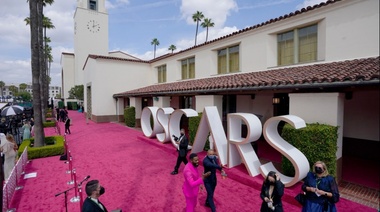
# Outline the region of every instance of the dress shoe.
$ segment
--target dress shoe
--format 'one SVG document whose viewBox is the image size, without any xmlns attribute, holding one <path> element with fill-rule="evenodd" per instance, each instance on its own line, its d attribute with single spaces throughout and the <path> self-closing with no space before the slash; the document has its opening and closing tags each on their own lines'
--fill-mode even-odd
<svg viewBox="0 0 380 212">
<path fill-rule="evenodd" d="M 172 173 L 171 171 L 171 175 L 175 175 L 179 173 L 177 171 L 173 171 Z"/>
</svg>

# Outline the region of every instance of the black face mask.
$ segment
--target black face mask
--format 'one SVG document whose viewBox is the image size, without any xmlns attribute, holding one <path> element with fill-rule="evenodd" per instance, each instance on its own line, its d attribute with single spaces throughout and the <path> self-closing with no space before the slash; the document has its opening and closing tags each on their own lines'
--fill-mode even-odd
<svg viewBox="0 0 380 212">
<path fill-rule="evenodd" d="M 105 188 L 101 186 L 99 194 L 102 195 L 105 193 Z"/>
<path fill-rule="evenodd" d="M 320 167 L 315 167 L 315 172 L 318 174 L 322 174 L 324 172 L 322 168 Z"/>
</svg>

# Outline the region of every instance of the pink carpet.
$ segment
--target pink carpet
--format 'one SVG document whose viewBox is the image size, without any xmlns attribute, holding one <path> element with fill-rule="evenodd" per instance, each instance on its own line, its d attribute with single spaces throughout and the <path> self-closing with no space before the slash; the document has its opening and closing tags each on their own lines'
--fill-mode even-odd
<svg viewBox="0 0 380 212">
<path fill-rule="evenodd" d="M 73 156 L 73 165 L 76 169 L 78 181 L 82 180 L 85 176 L 90 175 L 92 179 L 98 179 L 107 191 L 100 199 L 106 206 L 108 210 L 119 209 L 126 211 L 184 211 L 185 203 L 181 188 L 184 180 L 182 175 L 183 165 L 179 168 L 180 174 L 175 176 L 170 175 L 176 160 L 176 152 L 171 144 L 161 144 L 155 139 L 146 138 L 140 131 L 113 123 L 96 124 L 90 121 L 87 125 L 83 114 L 73 111 L 68 112 L 73 121 L 71 129 L 72 134 L 66 136 Z M 11 208 L 26 212 L 52 211 L 56 212 L 65 211 L 63 194 L 55 198 L 55 194 L 72 187 L 66 183 L 70 180 L 70 175 L 65 173 L 68 168 L 67 164 L 59 160 L 59 156 L 32 160 L 26 167 L 26 173 L 37 172 L 37 177 L 23 180 L 19 183 L 25 187 L 15 192 Z M 228 178 L 224 180 L 219 178 L 218 184 L 215 194 L 215 201 L 218 211 L 259 211 L 261 203 L 259 196 L 261 185 L 263 178 L 259 176 L 254 178 L 248 176 L 247 172 L 243 166 L 241 166 L 227 170 Z M 295 202 L 294 197 L 300 190 L 300 184 L 291 188 L 287 188 L 283 200 L 285 211 L 300 211 L 300 206 Z M 339 211 L 376 211 L 376 210 L 347 200 L 342 198 L 337 205 Z M 199 194 L 199 203 L 195 211 L 211 211 L 203 205 L 207 193 L 204 191 Z M 75 196 L 72 189 L 68 194 L 68 211 L 79 211 L 79 203 L 71 203 L 70 199 Z M 63 123 L 59 124 L 63 133 Z M 201 153 L 200 158 L 204 157 L 205 153 Z M 55 133 L 50 131 L 45 134 Z M 204 167 L 199 167 L 200 172 Z"/>
</svg>

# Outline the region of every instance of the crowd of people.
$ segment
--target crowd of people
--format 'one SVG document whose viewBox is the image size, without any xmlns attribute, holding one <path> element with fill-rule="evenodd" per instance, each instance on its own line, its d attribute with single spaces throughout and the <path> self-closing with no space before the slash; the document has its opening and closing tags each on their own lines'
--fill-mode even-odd
<svg viewBox="0 0 380 212">
<path fill-rule="evenodd" d="M 187 159 L 188 141 L 184 129 L 181 129 L 179 137 L 172 135 L 178 147 L 178 156 L 174 171 L 170 173 L 174 175 L 178 174 L 179 165 L 183 162 L 185 166 L 183 174 L 185 180 L 182 188 L 186 203 L 186 212 L 193 212 L 196 208 L 199 189 L 204 187 L 207 192 L 207 197 L 204 205 L 210 208 L 212 212 L 216 212 L 216 207 L 214 201 L 214 194 L 217 183 L 216 171 L 219 170 L 223 179 L 227 176 L 223 166 L 219 161 L 216 153 L 213 149 L 208 150 L 206 157 L 203 160 L 204 171 L 200 175 L 197 169 L 200 161 L 197 154 L 191 153 L 189 157 L 189 163 Z M 302 207 L 302 212 L 336 212 L 335 202 L 337 203 L 340 197 L 337 184 L 333 176 L 329 175 L 327 167 L 325 163 L 321 161 L 317 161 L 313 166 L 311 171 L 307 175 L 301 188 L 305 192 Z M 284 185 L 281 181 L 279 174 L 271 170 L 265 178 L 261 188 L 260 197 L 262 201 L 260 212 L 283 212 L 282 196 L 284 195 Z"/>
<path fill-rule="evenodd" d="M 9 134 L 13 135 L 13 136 L 15 140 L 18 145 L 21 144 L 22 141 L 30 138 L 32 133 L 32 129 L 34 125 L 34 121 L 33 117 L 29 116 L 28 116 L 24 113 L 22 114 L 4 117 L 1 117 L 0 122 L 0 133 L 4 133 L 5 135 Z"/>
</svg>

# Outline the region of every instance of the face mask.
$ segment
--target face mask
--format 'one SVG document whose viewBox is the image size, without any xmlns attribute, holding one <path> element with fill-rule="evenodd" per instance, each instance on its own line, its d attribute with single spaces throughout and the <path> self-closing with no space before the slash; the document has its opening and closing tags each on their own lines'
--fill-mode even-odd
<svg viewBox="0 0 380 212">
<path fill-rule="evenodd" d="M 208 155 L 209 159 L 215 159 L 217 157 L 214 155 L 209 155 L 209 157 Z"/>
<path fill-rule="evenodd" d="M 322 174 L 323 173 L 323 169 L 320 167 L 315 167 L 315 172 L 318 174 Z"/>
<path fill-rule="evenodd" d="M 99 194 L 102 195 L 105 193 L 105 188 L 101 186 Z"/>
<path fill-rule="evenodd" d="M 183 131 L 182 133 L 181 131 L 180 135 L 184 135 Z"/>
<path fill-rule="evenodd" d="M 275 185 L 275 182 L 270 182 L 270 185 Z"/>
</svg>

